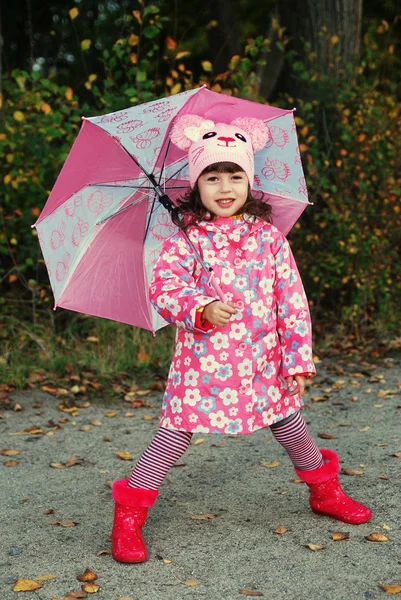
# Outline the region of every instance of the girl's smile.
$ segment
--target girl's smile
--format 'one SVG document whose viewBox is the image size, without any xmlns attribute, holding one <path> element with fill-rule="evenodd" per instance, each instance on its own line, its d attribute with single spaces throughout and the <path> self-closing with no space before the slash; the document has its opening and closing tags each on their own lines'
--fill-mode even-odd
<svg viewBox="0 0 401 600">
<path fill-rule="evenodd" d="M 249 184 L 247 176 L 244 171 L 239 171 L 232 173 L 212 171 L 201 175 L 198 180 L 198 187 L 201 199 L 203 205 L 208 211 L 217 216 L 229 217 L 238 214 L 244 205 L 248 195 Z"/>
</svg>

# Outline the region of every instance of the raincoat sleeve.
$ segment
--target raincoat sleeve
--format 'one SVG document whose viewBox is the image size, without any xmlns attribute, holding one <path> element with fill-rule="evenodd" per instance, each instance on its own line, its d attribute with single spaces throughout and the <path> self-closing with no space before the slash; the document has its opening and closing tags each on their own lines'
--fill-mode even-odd
<svg viewBox="0 0 401 600">
<path fill-rule="evenodd" d="M 212 290 L 207 286 L 205 281 L 203 285 L 197 286 L 193 275 L 196 265 L 196 260 L 185 238 L 179 233 L 165 240 L 160 256 L 153 269 L 153 277 L 150 285 L 149 294 L 150 302 L 164 319 L 177 327 L 190 331 L 203 333 L 214 330 L 216 328 L 207 322 L 203 325 L 200 324 L 200 316 L 199 309 L 218 299 L 213 294 Z"/>
<path fill-rule="evenodd" d="M 280 235 L 273 244 L 273 249 L 275 270 L 274 295 L 276 300 L 277 318 L 277 329 L 282 352 L 282 365 L 281 369 L 283 377 L 298 375 L 315 375 L 316 371 L 313 360 L 312 349 L 312 340 L 311 321 L 307 299 L 299 273 L 289 244 L 285 237 Z"/>
</svg>

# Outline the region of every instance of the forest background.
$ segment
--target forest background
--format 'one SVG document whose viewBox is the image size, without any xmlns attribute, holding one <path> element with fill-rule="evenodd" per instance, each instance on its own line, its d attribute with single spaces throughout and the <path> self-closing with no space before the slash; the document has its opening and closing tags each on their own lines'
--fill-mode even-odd
<svg viewBox="0 0 401 600">
<path fill-rule="evenodd" d="M 107 113 L 205 84 L 212 90 L 288 108 L 295 107 L 301 154 L 312 207 L 308 208 L 289 235 L 310 302 L 317 353 L 330 351 L 338 354 L 363 353 L 375 356 L 400 347 L 399 323 L 401 318 L 401 86 L 401 2 L 397 0 L 196 0 L 147 0 L 14 0 L 0 6 L 0 384 L 16 389 L 40 384 L 44 389 L 76 389 L 70 395 L 87 393 L 88 389 L 126 391 L 123 384 L 136 379 L 161 387 L 172 352 L 173 328 L 164 328 L 154 339 L 151 333 L 109 321 L 54 308 L 52 294 L 33 223 L 40 213 L 81 125 L 81 117 Z M 82 384 L 81 372 L 86 372 L 86 384 Z"/>
</svg>

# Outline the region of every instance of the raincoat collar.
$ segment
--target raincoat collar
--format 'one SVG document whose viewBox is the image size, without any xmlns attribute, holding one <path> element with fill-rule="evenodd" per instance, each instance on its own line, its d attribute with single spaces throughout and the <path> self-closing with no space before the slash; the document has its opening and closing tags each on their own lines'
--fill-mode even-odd
<svg viewBox="0 0 401 600">
<path fill-rule="evenodd" d="M 228 235 L 229 238 L 241 238 L 248 235 L 250 232 L 254 233 L 264 226 L 266 222 L 256 217 L 245 214 L 234 217 L 219 217 L 213 221 L 203 220 L 198 224 L 199 228 L 210 232 L 224 234 Z"/>
</svg>

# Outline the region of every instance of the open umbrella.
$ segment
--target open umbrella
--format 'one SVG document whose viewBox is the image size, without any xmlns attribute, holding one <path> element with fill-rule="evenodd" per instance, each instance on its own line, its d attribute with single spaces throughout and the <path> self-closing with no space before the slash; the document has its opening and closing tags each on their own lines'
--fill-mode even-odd
<svg viewBox="0 0 401 600">
<path fill-rule="evenodd" d="M 155 331 L 167 323 L 148 302 L 148 289 L 153 266 L 159 255 L 164 239 L 177 231 L 168 214 L 172 203 L 188 189 L 187 154 L 170 142 L 168 134 L 176 115 L 193 114 L 218 122 L 230 122 L 237 117 L 254 117 L 264 120 L 270 131 L 269 142 L 255 157 L 255 189 L 261 191 L 273 209 L 273 223 L 286 235 L 308 204 L 307 193 L 292 110 L 286 110 L 216 93 L 202 87 L 103 116 L 86 118 L 44 208 L 35 225 L 55 298 L 55 306 L 110 319 Z M 221 292 L 210 274 L 215 293 L 221 298 Z"/>
</svg>

